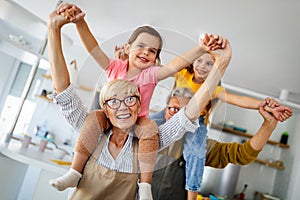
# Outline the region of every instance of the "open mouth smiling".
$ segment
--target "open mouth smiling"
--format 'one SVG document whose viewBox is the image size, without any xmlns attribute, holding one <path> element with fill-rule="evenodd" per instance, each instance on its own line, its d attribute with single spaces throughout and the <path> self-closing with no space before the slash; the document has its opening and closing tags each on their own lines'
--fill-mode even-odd
<svg viewBox="0 0 300 200">
<path fill-rule="evenodd" d="M 143 57 L 139 57 L 138 55 L 138 57 L 142 62 L 146 62 L 145 63 L 149 61 L 149 60 Z"/>
<path fill-rule="evenodd" d="M 200 74 L 206 74 L 208 72 L 205 70 L 198 70 L 196 71 Z"/>
<path fill-rule="evenodd" d="M 131 117 L 131 114 L 120 114 L 122 115 L 117 115 L 116 118 L 119 119 L 127 119 Z"/>
</svg>

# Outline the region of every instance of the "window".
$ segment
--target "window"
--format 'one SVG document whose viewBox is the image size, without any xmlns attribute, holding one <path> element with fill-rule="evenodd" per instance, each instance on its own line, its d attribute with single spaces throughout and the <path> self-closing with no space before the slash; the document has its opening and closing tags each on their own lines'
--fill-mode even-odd
<svg viewBox="0 0 300 200">
<path fill-rule="evenodd" d="M 22 94 L 24 91 L 25 86 L 28 80 L 28 78 L 32 69 L 31 65 L 22 62 L 18 62 L 20 63 L 17 69 L 15 74 L 11 74 L 9 75 L 13 80 L 4 104 L 1 114 L 0 129 L 5 133 L 9 131 L 13 125 L 14 121 L 18 114 L 19 106 L 20 108 Z M 16 126 L 14 130 L 14 134 L 19 135 L 23 135 L 27 128 L 27 127 L 31 120 L 33 115 L 36 108 L 36 93 L 40 84 L 41 80 L 41 75 L 47 70 L 39 68 L 37 71 L 36 75 L 33 80 L 32 87 L 30 87 L 29 93 L 25 101 L 18 119 Z"/>
</svg>

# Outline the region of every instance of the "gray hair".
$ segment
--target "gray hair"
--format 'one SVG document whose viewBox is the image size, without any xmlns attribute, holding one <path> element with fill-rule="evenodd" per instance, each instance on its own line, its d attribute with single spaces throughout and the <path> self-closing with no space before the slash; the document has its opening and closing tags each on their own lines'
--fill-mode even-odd
<svg viewBox="0 0 300 200">
<path fill-rule="evenodd" d="M 191 97 L 195 94 L 194 93 L 191 89 L 184 87 L 180 87 L 182 88 L 177 88 L 173 89 L 167 99 L 167 102 L 166 103 L 168 104 L 171 98 L 174 97 L 181 97 L 190 98 L 188 99 L 193 98 Z"/>
</svg>

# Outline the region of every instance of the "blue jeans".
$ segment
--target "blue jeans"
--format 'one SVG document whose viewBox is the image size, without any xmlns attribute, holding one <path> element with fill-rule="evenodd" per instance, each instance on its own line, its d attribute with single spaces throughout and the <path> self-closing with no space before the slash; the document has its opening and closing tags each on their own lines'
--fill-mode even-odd
<svg viewBox="0 0 300 200">
<path fill-rule="evenodd" d="M 199 192 L 202 181 L 203 174 L 204 170 L 206 155 L 206 148 L 207 130 L 206 126 L 204 124 L 203 117 L 200 117 L 199 120 L 200 127 L 196 129 L 195 133 L 189 132 L 188 131 L 185 135 L 183 149 L 183 155 L 186 162 L 186 182 L 185 189 L 191 191 L 195 192 Z"/>
</svg>

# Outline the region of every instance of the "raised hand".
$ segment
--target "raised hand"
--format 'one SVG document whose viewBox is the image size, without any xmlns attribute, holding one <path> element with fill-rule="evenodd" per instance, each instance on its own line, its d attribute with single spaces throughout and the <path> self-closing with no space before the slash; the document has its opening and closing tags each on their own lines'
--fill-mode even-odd
<svg viewBox="0 0 300 200">
<path fill-rule="evenodd" d="M 272 113 L 277 120 L 281 122 L 282 122 L 288 119 L 292 116 L 293 112 L 292 114 L 292 109 L 288 107 L 281 105 L 272 109 Z"/>
<path fill-rule="evenodd" d="M 226 46 L 223 48 L 220 48 L 213 51 L 209 51 L 210 55 L 211 53 L 215 59 L 216 60 L 214 61 L 219 63 L 219 68 L 223 66 L 227 66 L 229 63 L 231 59 L 232 55 L 232 49 L 229 41 L 227 41 L 227 39 L 222 38 L 223 43 L 221 44 Z M 226 42 L 226 45 L 225 44 Z"/>
<path fill-rule="evenodd" d="M 84 19 L 85 14 L 80 8 L 73 4 L 67 3 L 62 3 L 56 8 L 57 13 L 65 17 L 66 20 L 70 20 L 68 21 L 70 22 L 76 23 Z"/>
<path fill-rule="evenodd" d="M 69 23 L 68 20 L 67 20 L 61 15 L 60 15 L 56 13 L 58 12 L 54 11 L 53 12 L 49 14 L 49 20 L 48 25 L 53 26 L 51 27 L 56 27 L 60 29 L 63 25 Z"/>
<path fill-rule="evenodd" d="M 281 104 L 274 99 L 270 98 L 266 98 L 264 101 L 265 104 L 264 109 L 273 115 L 277 121 L 283 122 L 284 121 L 291 117 L 293 113 L 292 109 L 286 106 L 280 105 Z"/>
<path fill-rule="evenodd" d="M 264 101 L 259 105 L 259 109 L 258 110 L 260 114 L 264 119 L 264 122 L 271 126 L 271 127 L 275 128 L 278 122 L 273 114 L 265 109 L 267 104 L 267 103 L 268 102 Z"/>
<path fill-rule="evenodd" d="M 272 98 L 267 97 L 265 100 L 267 106 L 271 108 L 274 108 L 280 106 L 280 103 L 274 99 Z"/>
<path fill-rule="evenodd" d="M 114 49 L 114 57 L 118 59 L 124 60 L 128 59 L 128 55 L 125 53 L 125 49 L 124 45 L 118 46 L 116 45 Z"/>
<path fill-rule="evenodd" d="M 227 43 L 227 39 L 224 38 L 220 35 L 216 35 L 204 33 L 200 38 L 200 45 L 204 45 L 208 48 L 207 50 L 211 51 L 219 49 L 221 49 L 225 48 Z"/>
</svg>

